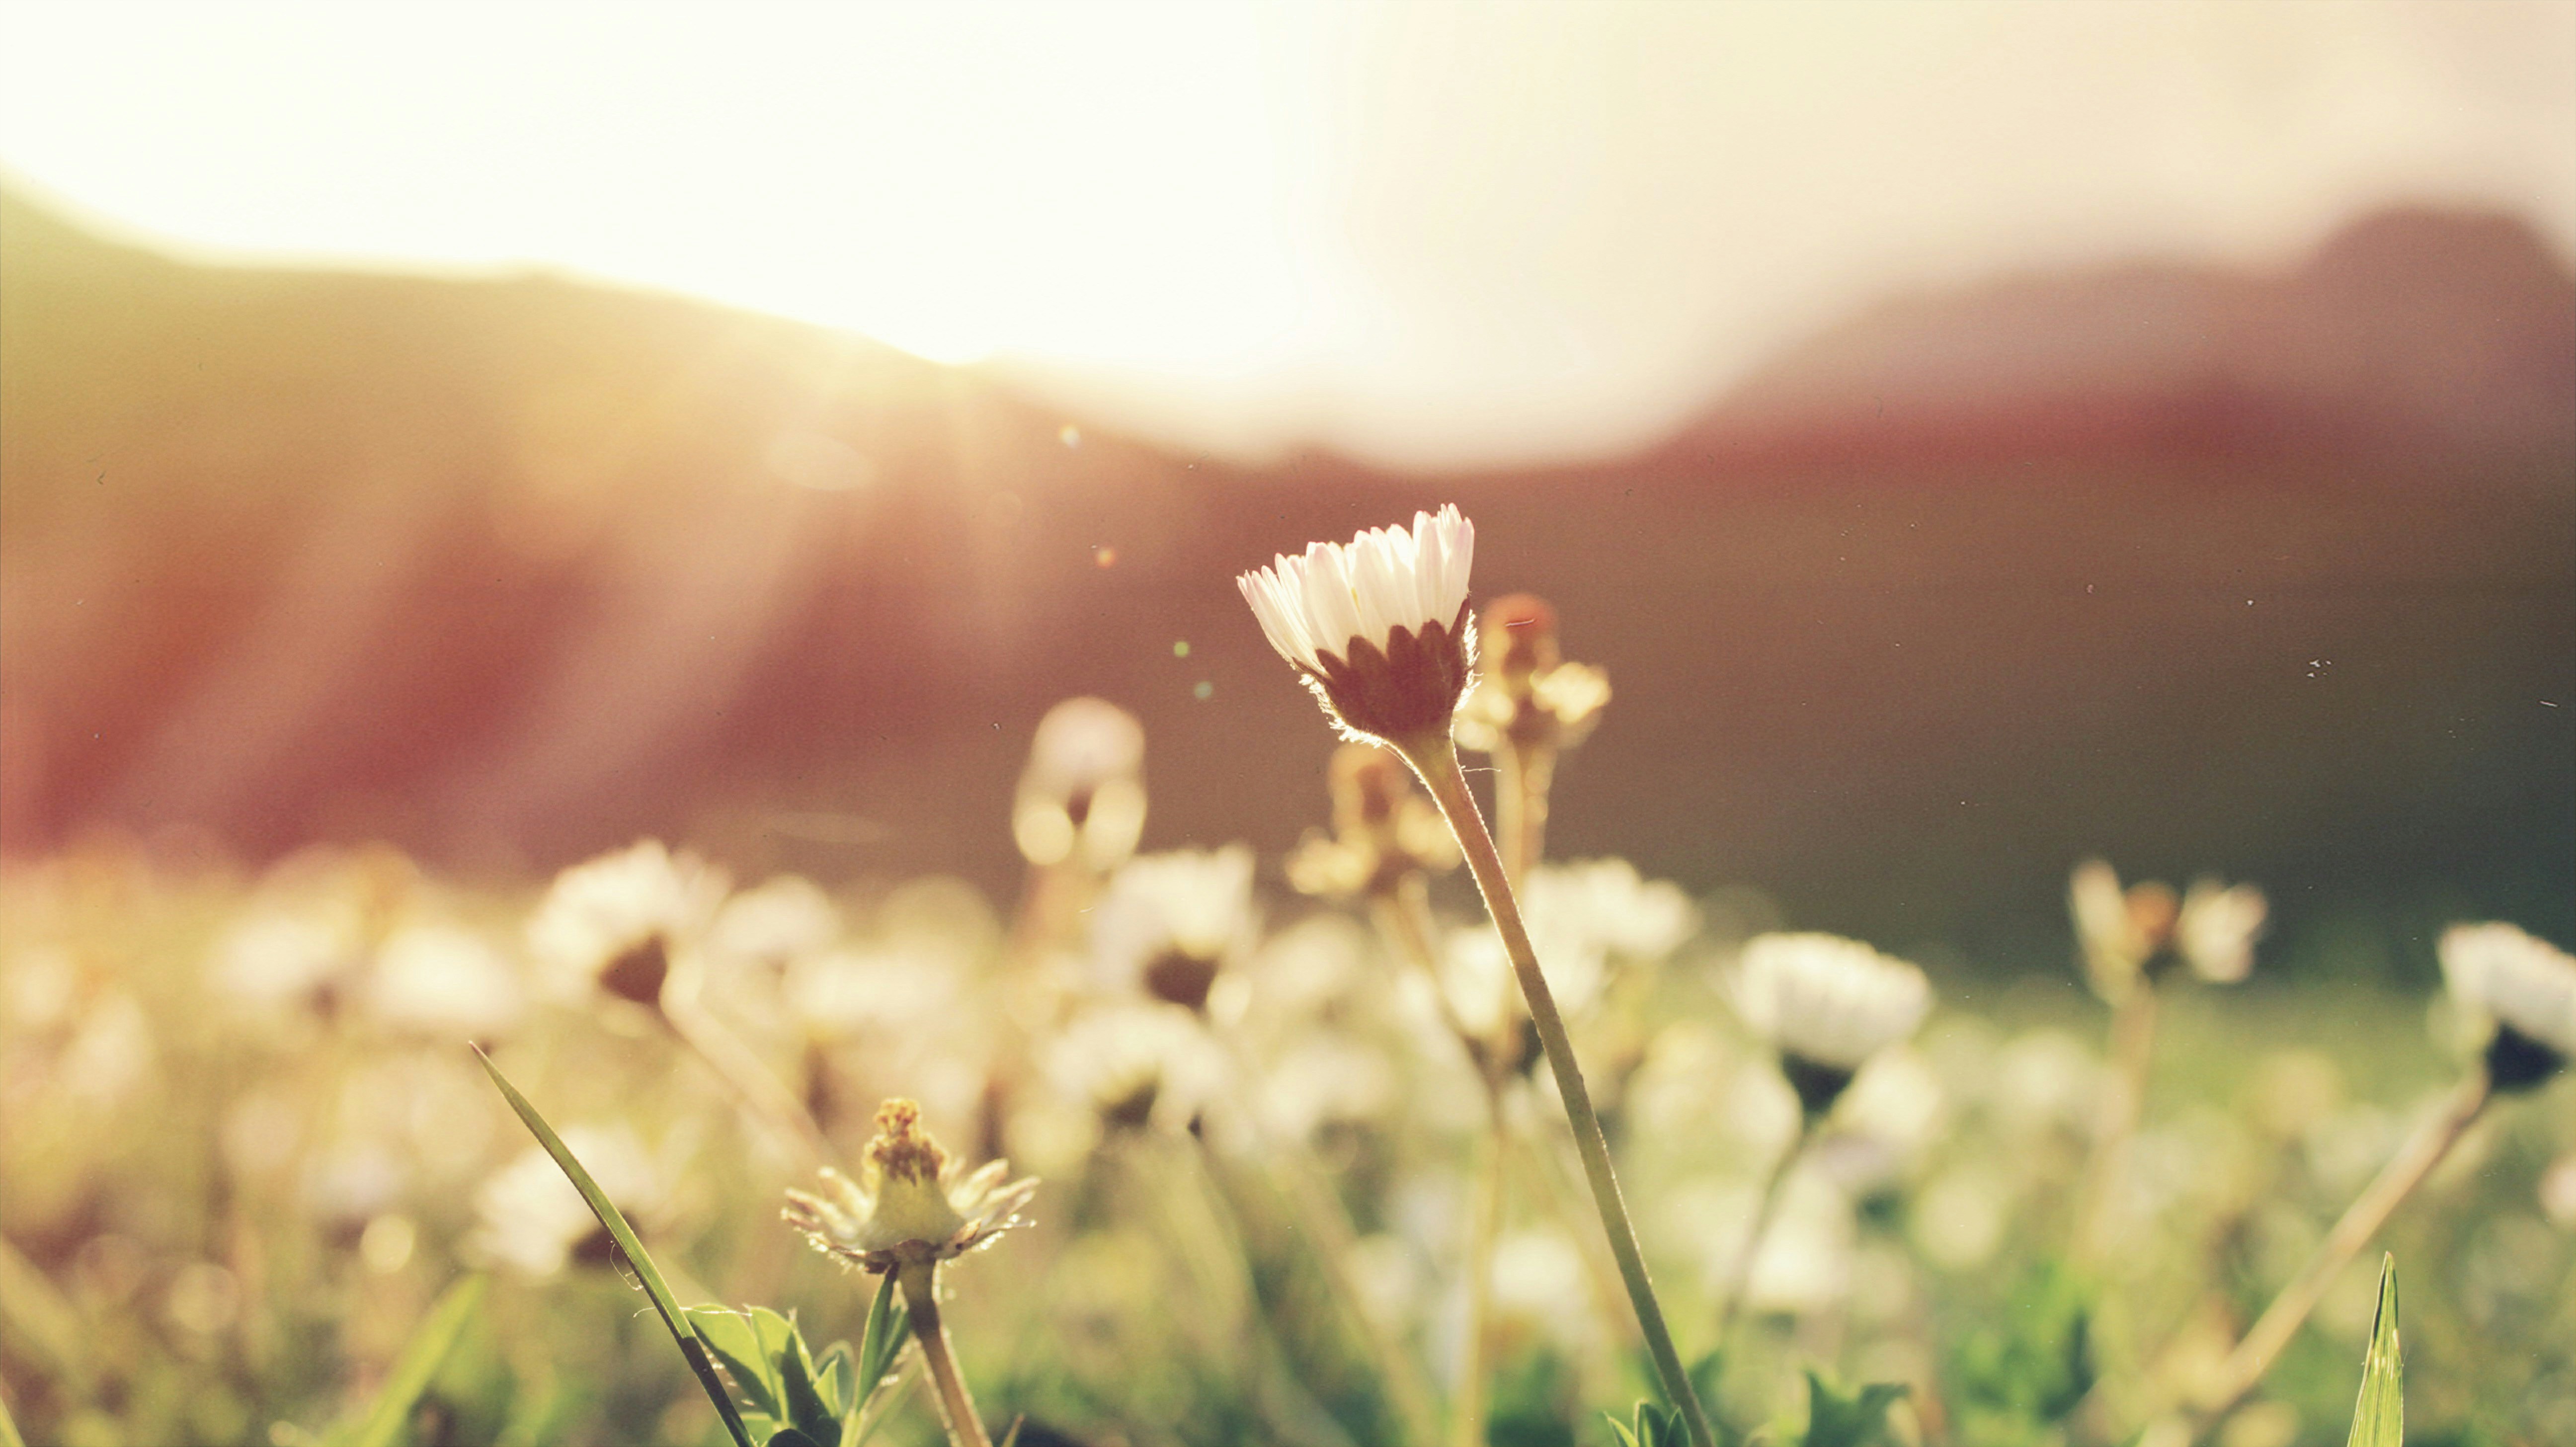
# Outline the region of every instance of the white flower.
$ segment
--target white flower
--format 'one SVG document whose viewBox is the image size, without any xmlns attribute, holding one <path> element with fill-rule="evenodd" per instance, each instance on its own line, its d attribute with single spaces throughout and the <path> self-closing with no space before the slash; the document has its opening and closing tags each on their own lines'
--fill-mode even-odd
<svg viewBox="0 0 2576 1447">
<path fill-rule="evenodd" d="M 1435 515 L 1418 512 L 1410 529 L 1389 527 L 1362 531 L 1349 544 L 1313 543 L 1301 557 L 1277 556 L 1272 565 L 1239 575 L 1238 584 L 1270 643 L 1306 680 L 1333 719 L 1350 735 L 1405 743 L 1435 731 L 1442 740 L 1470 679 L 1473 643 L 1466 601 L 1474 538 L 1472 525 L 1452 504 Z"/>
<path fill-rule="evenodd" d="M 1828 1107 L 1861 1065 L 1882 1048 L 1913 1033 L 1930 1007 L 1929 985 L 1919 968 L 1855 941 L 1818 933 L 1776 933 L 1759 936 L 1745 946 L 1733 978 L 1732 999 L 1739 1016 L 1782 1054 L 1784 1067 L 1810 1113 Z"/>
<path fill-rule="evenodd" d="M 2253 947 L 2263 932 L 2269 906 L 2263 893 L 2252 885 L 2220 886 L 2214 879 L 2196 879 L 2184 896 L 2175 926 L 2176 948 L 2198 977 L 2217 983 L 2235 983 L 2245 979 L 2253 964 Z"/>
<path fill-rule="evenodd" d="M 2507 923 L 2454 925 L 2443 934 L 2437 951 L 2453 999 L 2473 1017 L 2500 1027 L 2488 1048 L 2488 1061 L 2497 1086 L 2510 1089 L 2536 1084 L 2576 1055 L 2576 957 Z"/>
<path fill-rule="evenodd" d="M 1177 1131 L 1186 1129 L 1223 1088 L 1227 1072 L 1223 1051 L 1191 1013 L 1160 1001 L 1124 1000 L 1101 1004 L 1078 1015 L 1051 1039 L 1043 1057 L 1046 1076 L 1054 1085 L 1114 1127 L 1160 1126 Z"/>
<path fill-rule="evenodd" d="M 1094 955 L 1112 987 L 1140 986 L 1158 997 L 1195 1010 L 1203 1006 L 1219 968 L 1251 943 L 1256 928 L 1251 895 L 1255 859 L 1249 846 L 1238 843 L 1214 851 L 1182 850 L 1134 858 L 1119 870 L 1094 913 Z"/>
<path fill-rule="evenodd" d="M 570 868 L 559 875 L 530 921 L 527 940 L 534 956 L 561 978 L 586 984 L 595 980 L 620 995 L 649 1005 L 656 1003 L 672 945 L 700 934 L 728 892 L 725 877 L 687 853 L 674 855 L 658 840 L 648 840 Z M 648 945 L 660 953 L 648 964 L 641 959 Z"/>
<path fill-rule="evenodd" d="M 523 1004 L 519 979 L 506 959 L 476 933 L 450 924 L 413 923 L 397 928 L 378 953 L 368 993 L 369 1004 L 381 1020 L 424 1033 L 485 1039 L 511 1029 L 520 1018 Z"/>
<path fill-rule="evenodd" d="M 576 1247 L 606 1233 L 576 1188 L 542 1146 L 531 1145 L 481 1185 L 474 1196 L 478 1224 L 470 1240 L 471 1253 L 539 1277 L 559 1272 Z M 640 1140 L 624 1125 L 603 1128 L 575 1124 L 560 1133 L 564 1144 L 615 1205 L 629 1217 L 648 1213 L 661 1203 L 661 1181 Z"/>
</svg>

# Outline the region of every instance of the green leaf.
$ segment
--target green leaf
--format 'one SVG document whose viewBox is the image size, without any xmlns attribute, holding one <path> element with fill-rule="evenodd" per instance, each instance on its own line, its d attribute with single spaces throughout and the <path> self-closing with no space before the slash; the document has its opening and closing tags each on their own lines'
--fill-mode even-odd
<svg viewBox="0 0 2576 1447">
<path fill-rule="evenodd" d="M 846 1342 L 836 1342 L 826 1350 L 817 1363 L 816 1384 L 827 1409 L 836 1420 L 847 1417 L 859 1404 L 855 1372 L 850 1349 Z"/>
<path fill-rule="evenodd" d="M 672 1294 L 635 1232 L 603 1191 L 532 1104 L 506 1078 L 480 1047 L 474 1047 L 478 1059 L 518 1116 L 566 1174 L 627 1259 L 661 1319 L 738 1447 L 754 1447 L 733 1401 L 716 1372 L 712 1356 Z"/>
<path fill-rule="evenodd" d="M 2393 1254 L 2384 1255 L 2378 1304 L 2347 1447 L 2403 1447 L 2402 1363 L 2399 1335 L 2397 1288 Z"/>
<path fill-rule="evenodd" d="M 898 1307 L 894 1275 L 890 1272 L 883 1276 L 868 1315 L 856 1361 L 857 1394 L 854 1406 L 863 1407 L 892 1374 L 897 1357 L 911 1337 L 910 1315 Z"/>
<path fill-rule="evenodd" d="M 1689 1440 L 1679 1410 L 1656 1403 L 1641 1400 L 1635 1405 L 1630 1422 L 1623 1423 L 1614 1417 L 1609 1417 L 1610 1426 L 1619 1439 L 1619 1447 L 1689 1447 Z"/>
<path fill-rule="evenodd" d="M 1901 1384 L 1876 1383 L 1865 1385 L 1856 1396 L 1845 1398 L 1826 1385 L 1813 1370 L 1806 1372 L 1810 1388 L 1810 1421 L 1802 1447 L 1883 1447 L 1890 1441 L 1886 1414 L 1895 1402 L 1908 1394 L 1910 1388 Z"/>
<path fill-rule="evenodd" d="M 767 1440 L 765 1447 L 824 1447 L 816 1439 L 795 1427 L 791 1426 L 782 1428 Z"/>
<path fill-rule="evenodd" d="M 489 1281 L 478 1273 L 456 1281 L 440 1296 L 408 1338 L 365 1417 L 352 1427 L 333 1432 L 326 1440 L 334 1447 L 389 1447 L 397 1441 L 421 1396 L 425 1393 L 481 1301 Z"/>
<path fill-rule="evenodd" d="M 778 1380 L 747 1311 L 737 1311 L 719 1306 L 687 1307 L 685 1315 L 747 1401 L 747 1410 L 775 1419 L 785 1418 Z"/>
<path fill-rule="evenodd" d="M 783 1397 L 791 1424 L 813 1438 L 838 1440 L 839 1420 L 827 1408 L 815 1386 L 813 1368 L 801 1336 L 792 1336 L 789 1345 L 775 1360 L 782 1386 Z"/>
</svg>

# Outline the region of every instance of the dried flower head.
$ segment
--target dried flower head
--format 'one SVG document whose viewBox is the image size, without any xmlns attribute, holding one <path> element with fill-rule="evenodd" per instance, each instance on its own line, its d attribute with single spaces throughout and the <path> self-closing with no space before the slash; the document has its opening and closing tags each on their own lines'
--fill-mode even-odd
<svg viewBox="0 0 2576 1447">
<path fill-rule="evenodd" d="M 1533 594 L 1512 594 L 1496 601 L 1484 611 L 1478 634 L 1491 656 L 1461 709 L 1458 721 L 1460 743 L 1479 752 L 1497 752 L 1508 746 L 1564 750 L 1585 740 L 1611 696 L 1606 674 L 1599 668 L 1562 661 L 1555 608 Z"/>
<path fill-rule="evenodd" d="M 1134 716 L 1098 698 L 1079 697 L 1056 704 L 1039 723 L 1016 793 L 1013 811 L 1013 836 L 1024 857 L 1041 868 L 1075 860 L 1097 873 L 1113 869 L 1133 853 L 1144 823 L 1146 798 L 1140 777 L 1145 736 Z"/>
<path fill-rule="evenodd" d="M 997 1160 L 966 1173 L 921 1125 L 919 1105 L 909 1099 L 885 1100 L 876 1117 L 877 1132 L 866 1149 L 860 1182 L 828 1167 L 820 1173 L 822 1196 L 790 1189 L 783 1218 L 821 1251 L 880 1275 L 903 1265 L 942 1262 L 983 1246 L 1014 1225 L 1038 1184 L 1033 1177 L 1006 1182 L 1008 1162 Z"/>
<path fill-rule="evenodd" d="M 2164 966 L 2179 959 L 2201 978 L 2216 983 L 2238 983 L 2251 971 L 2254 945 L 2267 923 L 2268 903 L 2260 890 L 2250 885 L 2221 886 L 2215 879 L 2201 878 L 2182 896 L 2162 882 L 2146 881 L 2123 888 L 2112 866 L 2096 858 L 2077 865 L 2070 878 L 2069 902 L 2090 983 L 2101 998 L 2116 1003 L 2141 982 L 2151 983 Z"/>
<path fill-rule="evenodd" d="M 2507 923 L 2453 925 L 2440 939 L 2438 950 L 2448 989 L 2457 1005 L 2489 1032 L 2483 1044 L 2491 1080 L 2498 1089 L 2517 1090 L 2535 1088 L 2576 1057 L 2576 957 Z"/>
<path fill-rule="evenodd" d="M 1292 886 L 1306 894 L 1335 898 L 1382 895 L 1398 887 L 1405 878 L 1425 870 L 1447 871 L 1460 861 L 1456 841 L 1436 806 L 1416 789 L 1412 772 L 1391 752 L 1372 743 L 1346 742 L 1337 748 L 1327 769 L 1334 824 L 1333 833 L 1312 832 L 1289 857 L 1285 866 Z"/>
<path fill-rule="evenodd" d="M 1929 1010 L 1929 984 L 1918 966 L 1882 954 L 1864 943 L 1819 933 L 1775 933 L 1758 936 L 1745 946 L 1732 981 L 1732 999 L 1739 1016 L 1780 1053 L 1782 1068 L 1811 1116 L 1829 1109 L 1862 1065 L 1880 1050 L 1912 1033 Z"/>
<path fill-rule="evenodd" d="M 1301 557 L 1277 556 L 1272 565 L 1239 575 L 1238 585 L 1274 648 L 1293 665 L 1345 736 L 1401 744 L 1433 739 L 1445 742 L 1453 715 L 1472 678 L 1475 636 L 1465 600 L 1473 551 L 1473 526 L 1452 504 L 1436 514 L 1418 513 L 1410 528 L 1378 528 L 1359 533 L 1349 544 L 1313 543 Z"/>
</svg>

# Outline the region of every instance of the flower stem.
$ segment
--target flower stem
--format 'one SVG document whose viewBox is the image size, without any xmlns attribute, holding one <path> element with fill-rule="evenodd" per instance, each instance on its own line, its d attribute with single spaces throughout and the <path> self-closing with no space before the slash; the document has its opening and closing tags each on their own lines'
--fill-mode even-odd
<svg viewBox="0 0 2576 1447">
<path fill-rule="evenodd" d="M 974 1408 L 965 1383 L 956 1365 L 936 1296 L 936 1261 L 906 1262 L 897 1268 L 897 1281 L 905 1300 L 913 1330 L 934 1383 L 941 1416 L 952 1447 L 991 1447 L 990 1440 Z"/>
<path fill-rule="evenodd" d="M 2158 1004 L 2152 979 L 2139 978 L 2115 1006 L 2110 1028 L 2111 1070 L 2097 1115 L 2094 1143 L 2077 1190 L 2070 1255 L 2079 1266 L 2093 1263 L 2114 1235 L 2118 1200 L 2132 1140 L 2142 1114 L 2152 1063 Z"/>
<path fill-rule="evenodd" d="M 833 1149 L 812 1115 L 754 1053 L 699 1004 L 675 991 L 666 995 L 659 1015 L 676 1036 L 711 1069 L 745 1112 L 766 1128 L 789 1152 L 802 1172 L 834 1161 Z"/>
<path fill-rule="evenodd" d="M 1722 1351 L 1728 1346 L 1748 1293 L 1752 1273 L 1789 1176 L 1815 1133 L 1819 1117 L 1802 1110 L 1795 1136 L 1775 1161 L 1764 1184 L 1749 1232 L 1731 1267 L 1718 1319 L 1717 1344 Z"/>
<path fill-rule="evenodd" d="M 2218 1422 L 2253 1389 L 2326 1291 L 2331 1282 L 2379 1230 L 2400 1203 L 2429 1175 L 2472 1125 L 2492 1097 L 2491 1079 L 2481 1067 L 2456 1088 L 2439 1113 L 2424 1122 L 2354 1202 L 2229 1356 L 2221 1372 L 2218 1389 L 2208 1396 L 2203 1427 Z"/>
<path fill-rule="evenodd" d="M 1496 796 L 1496 833 L 1505 875 L 1517 889 L 1526 883 L 1530 870 L 1541 860 L 1557 750 L 1545 744 L 1508 741 L 1493 755 L 1498 769 Z"/>
<path fill-rule="evenodd" d="M 1380 930 L 1411 966 L 1420 971 L 1443 1021 L 1460 1042 L 1470 1068 L 1477 1072 L 1487 1108 L 1487 1128 L 1470 1197 L 1465 1238 L 1466 1322 L 1450 1435 L 1455 1447 L 1486 1447 L 1487 1384 L 1493 1362 L 1492 1279 L 1502 1208 L 1504 1161 L 1509 1146 L 1501 1031 L 1484 1040 L 1459 1016 L 1441 981 L 1433 949 L 1428 900 L 1419 873 L 1408 875 L 1396 889 L 1378 892 L 1371 903 Z"/>
<path fill-rule="evenodd" d="M 1680 1411 L 1694 1447 L 1715 1447 L 1715 1436 L 1671 1338 L 1618 1185 L 1606 1141 L 1575 1058 L 1566 1028 L 1540 967 L 1499 856 L 1464 777 L 1454 744 L 1446 734 L 1399 745 L 1399 751 L 1420 777 L 1452 828 L 1513 964 L 1570 1121 L 1596 1207 L 1669 1402 Z"/>
</svg>

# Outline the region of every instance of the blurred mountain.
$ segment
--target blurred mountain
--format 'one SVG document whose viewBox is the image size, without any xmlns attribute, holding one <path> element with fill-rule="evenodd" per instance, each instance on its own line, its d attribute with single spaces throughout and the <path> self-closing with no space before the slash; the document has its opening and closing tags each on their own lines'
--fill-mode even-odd
<svg viewBox="0 0 2576 1447">
<path fill-rule="evenodd" d="M 2402 208 L 2372 215 L 2342 230 L 2286 275 L 2254 275 L 2174 263 L 2005 279 L 1958 292 L 1894 299 L 1792 349 L 1728 395 L 1678 442 L 1710 458 L 1852 458 L 2152 449 L 2170 453 L 2365 451 L 2385 447 L 2525 451 L 2565 449 L 2576 420 L 2576 296 L 2563 265 L 2527 226 L 2505 217 Z"/>
<path fill-rule="evenodd" d="M 803 325 L 543 276 L 466 280 L 188 267 L 90 237 L 17 198 L 0 197 L 0 847 L 25 854 L 102 827 L 261 859 L 312 841 L 385 838 L 467 870 L 544 869 L 648 831 L 699 842 L 748 873 L 958 870 L 1008 890 L 1007 799 L 1030 728 L 1056 698 L 1095 692 L 1136 710 L 1149 727 L 1150 846 L 1245 837 L 1275 850 L 1321 819 L 1326 732 L 1235 596 L 1233 573 L 1276 552 L 1454 498 L 1478 520 L 1480 592 L 1535 588 L 1563 607 L 1571 655 L 1608 665 L 1619 697 L 1560 785 L 1557 853 L 1620 853 L 1696 887 L 1752 882 L 1807 924 L 2015 958 L 2040 950 L 2007 920 L 2053 929 L 2066 865 L 2096 849 L 2141 872 L 2217 870 L 2270 884 L 2284 910 L 2406 907 L 2508 915 L 2565 940 L 2576 916 L 2576 280 L 2516 221 L 2420 211 L 2366 217 L 2281 276 L 2169 265 L 2033 278 L 1890 302 L 1785 354 L 1667 444 L 1637 457 L 1493 476 L 1394 476 L 1321 454 L 1252 469 L 1181 455 L 1027 399 L 992 380 Z"/>
</svg>

